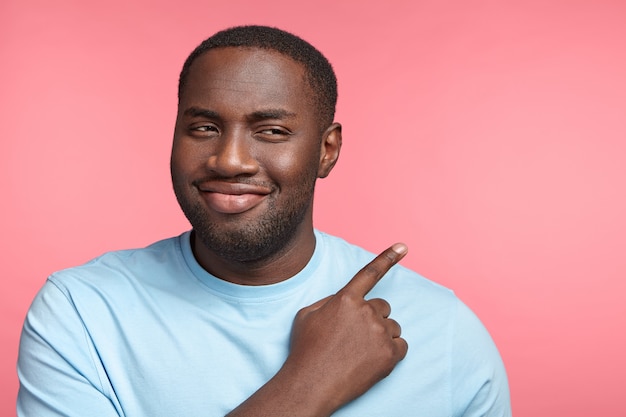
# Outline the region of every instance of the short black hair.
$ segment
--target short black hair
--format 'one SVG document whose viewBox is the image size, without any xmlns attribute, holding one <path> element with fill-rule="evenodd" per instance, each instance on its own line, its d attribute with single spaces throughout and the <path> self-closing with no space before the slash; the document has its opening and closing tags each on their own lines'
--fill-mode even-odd
<svg viewBox="0 0 626 417">
<path fill-rule="evenodd" d="M 228 28 L 218 32 L 204 41 L 192 51 L 185 61 L 180 74 L 178 88 L 179 102 L 189 74 L 190 67 L 197 58 L 211 49 L 227 47 L 248 47 L 272 50 L 280 53 L 303 65 L 309 84 L 312 89 L 316 106 L 324 129 L 333 122 L 337 98 L 337 81 L 333 68 L 327 59 L 313 46 L 297 36 L 285 31 L 272 27 L 253 25 Z"/>
</svg>

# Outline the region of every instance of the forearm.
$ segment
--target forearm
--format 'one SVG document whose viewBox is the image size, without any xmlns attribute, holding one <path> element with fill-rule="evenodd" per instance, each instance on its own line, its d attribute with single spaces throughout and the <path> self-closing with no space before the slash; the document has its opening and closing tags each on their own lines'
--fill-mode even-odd
<svg viewBox="0 0 626 417">
<path fill-rule="evenodd" d="M 333 405 L 333 398 L 321 389 L 319 384 L 308 378 L 304 378 L 301 372 L 297 372 L 296 368 L 291 368 L 287 362 L 277 374 L 250 397 L 226 416 L 229 417 L 245 417 L 249 416 L 260 417 L 328 417 L 340 405 Z"/>
<path fill-rule="evenodd" d="M 339 292 L 299 311 L 294 321 L 291 338 L 291 352 L 285 364 L 273 378 L 227 416 L 234 417 L 254 416 L 259 417 L 321 417 L 330 416 L 335 410 L 366 392 L 381 379 L 386 377 L 406 354 L 408 347 L 406 341 L 400 337 L 401 329 L 397 322 L 388 318 L 391 309 L 388 303 L 382 299 L 364 300 L 365 296 L 387 271 L 406 254 L 406 245 L 396 244 L 385 251 L 364 268 Z"/>
</svg>

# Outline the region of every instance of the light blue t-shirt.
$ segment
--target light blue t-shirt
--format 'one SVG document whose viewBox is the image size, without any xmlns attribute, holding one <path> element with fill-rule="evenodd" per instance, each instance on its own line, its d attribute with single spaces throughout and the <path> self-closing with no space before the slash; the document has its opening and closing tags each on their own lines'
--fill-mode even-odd
<svg viewBox="0 0 626 417">
<path fill-rule="evenodd" d="M 298 310 L 340 290 L 374 255 L 335 237 L 316 231 L 316 251 L 303 271 L 286 281 L 266 286 L 242 286 L 223 281 L 206 272 L 196 261 L 190 248 L 190 233 L 156 243 L 144 249 L 110 252 L 86 264 L 52 274 L 35 299 L 24 323 L 18 365 L 20 385 L 17 407 L 19 416 L 110 417 L 223 416 L 244 401 L 277 372 L 287 357 L 291 325 Z M 398 264 L 368 293 L 368 298 L 385 298 L 392 307 L 391 317 L 398 321 L 409 347 L 408 354 L 387 377 L 363 395 L 335 412 L 334 417 L 461 416 L 510 416 L 508 382 L 498 351 L 480 321 L 453 293 Z"/>
</svg>

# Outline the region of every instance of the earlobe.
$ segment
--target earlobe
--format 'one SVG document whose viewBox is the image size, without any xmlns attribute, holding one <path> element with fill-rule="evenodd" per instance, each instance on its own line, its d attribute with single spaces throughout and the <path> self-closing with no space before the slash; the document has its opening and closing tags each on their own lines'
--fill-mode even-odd
<svg viewBox="0 0 626 417">
<path fill-rule="evenodd" d="M 338 159 L 340 153 L 342 142 L 342 138 L 341 125 L 338 123 L 333 123 L 324 131 L 321 142 L 320 160 L 318 170 L 318 177 L 321 178 L 328 176 Z"/>
</svg>

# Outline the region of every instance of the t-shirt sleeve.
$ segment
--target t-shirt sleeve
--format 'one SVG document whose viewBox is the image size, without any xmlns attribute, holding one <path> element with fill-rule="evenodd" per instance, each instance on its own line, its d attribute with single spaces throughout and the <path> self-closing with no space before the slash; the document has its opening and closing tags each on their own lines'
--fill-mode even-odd
<svg viewBox="0 0 626 417">
<path fill-rule="evenodd" d="M 456 410 L 455 416 L 472 417 L 511 417 L 511 412 L 509 388 L 505 369 L 499 353 L 491 337 L 483 325 L 473 312 L 461 302 L 457 300 L 456 315 L 453 326 L 451 361 L 451 390 L 453 409 Z"/>
<path fill-rule="evenodd" d="M 20 385 L 17 403 L 17 413 L 19 417 L 49 417 L 53 416 L 76 417 L 92 416 L 107 417 L 117 417 L 122 415 L 116 406 L 106 383 L 106 375 L 97 366 L 97 353 L 69 295 L 65 293 L 54 283 L 49 280 L 40 291 L 33 302 L 25 320 L 21 336 L 18 363 L 18 373 Z"/>
</svg>

